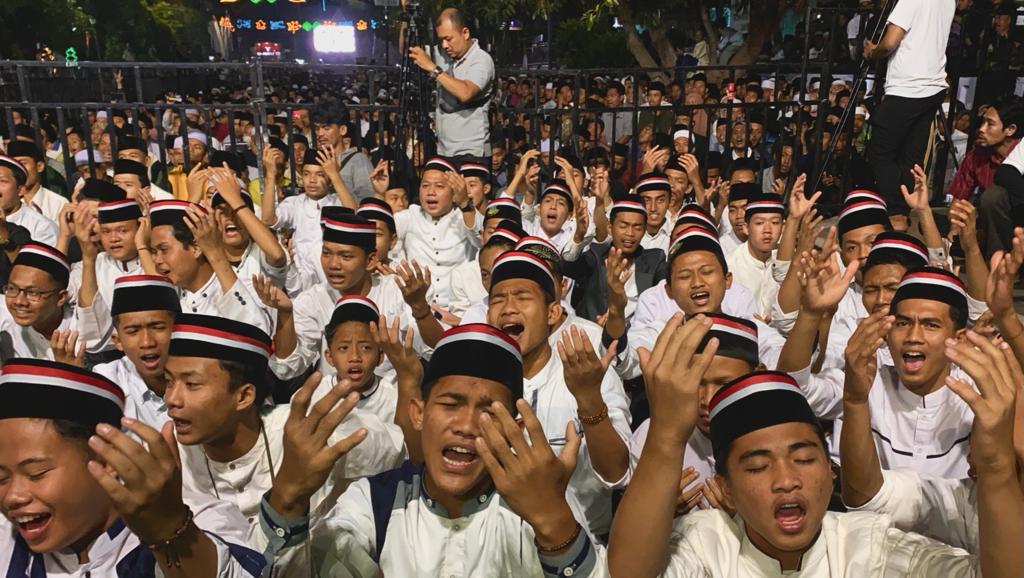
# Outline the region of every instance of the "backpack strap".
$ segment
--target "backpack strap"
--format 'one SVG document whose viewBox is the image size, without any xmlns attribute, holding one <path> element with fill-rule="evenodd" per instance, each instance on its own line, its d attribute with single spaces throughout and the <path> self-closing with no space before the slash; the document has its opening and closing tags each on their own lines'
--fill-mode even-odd
<svg viewBox="0 0 1024 578">
<path fill-rule="evenodd" d="M 371 506 L 375 529 L 375 551 L 371 552 L 372 559 L 379 564 L 392 512 L 395 508 L 399 486 L 404 483 L 409 484 L 422 470 L 422 466 L 414 464 L 410 461 L 406 461 L 399 468 L 379 474 L 368 479 L 370 491 Z"/>
</svg>

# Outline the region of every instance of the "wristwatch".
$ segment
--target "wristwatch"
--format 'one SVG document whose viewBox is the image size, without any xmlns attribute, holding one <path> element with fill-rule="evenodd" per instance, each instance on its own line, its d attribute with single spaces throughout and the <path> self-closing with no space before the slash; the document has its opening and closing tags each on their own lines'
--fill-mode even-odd
<svg viewBox="0 0 1024 578">
<path fill-rule="evenodd" d="M 442 67 L 438 65 L 436 65 L 434 69 L 430 74 L 431 79 L 437 79 L 444 71 Z"/>
</svg>

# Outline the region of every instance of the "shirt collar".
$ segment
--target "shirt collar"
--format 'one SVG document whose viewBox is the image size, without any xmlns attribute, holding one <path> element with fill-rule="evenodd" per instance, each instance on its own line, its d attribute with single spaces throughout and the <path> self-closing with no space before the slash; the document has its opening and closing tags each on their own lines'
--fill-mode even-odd
<svg viewBox="0 0 1024 578">
<path fill-rule="evenodd" d="M 485 492 L 476 497 L 463 502 L 460 511 L 462 517 L 469 517 L 485 509 L 495 494 L 495 489 L 492 483 Z M 449 519 L 448 511 L 442 504 L 429 496 L 425 483 L 426 471 L 422 470 L 421 485 L 421 499 L 431 512 L 441 518 Z"/>
</svg>

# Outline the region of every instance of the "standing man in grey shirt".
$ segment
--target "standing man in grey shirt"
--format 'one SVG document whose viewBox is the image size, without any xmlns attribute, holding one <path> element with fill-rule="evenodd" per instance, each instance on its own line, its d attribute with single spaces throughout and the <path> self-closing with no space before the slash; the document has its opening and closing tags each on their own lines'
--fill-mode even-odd
<svg viewBox="0 0 1024 578">
<path fill-rule="evenodd" d="M 345 147 L 344 137 L 349 134 L 352 127 L 349 123 L 347 107 L 338 101 L 331 100 L 322 103 L 312 110 L 311 119 L 316 137 L 318 150 L 333 147 L 339 163 L 341 180 L 358 201 L 374 195 L 369 176 L 373 169 L 369 157 L 355 146 Z"/>
<path fill-rule="evenodd" d="M 480 46 L 477 39 L 472 38 L 464 16 L 456 8 L 446 8 L 436 19 L 436 33 L 441 50 L 432 49 L 434 58 L 420 47 L 410 47 L 410 57 L 415 64 L 429 73 L 439 86 L 436 114 L 436 126 L 438 138 L 438 154 L 449 157 L 470 156 L 479 158 L 490 156 L 490 133 L 487 113 L 493 90 L 495 73 L 493 59 Z"/>
</svg>

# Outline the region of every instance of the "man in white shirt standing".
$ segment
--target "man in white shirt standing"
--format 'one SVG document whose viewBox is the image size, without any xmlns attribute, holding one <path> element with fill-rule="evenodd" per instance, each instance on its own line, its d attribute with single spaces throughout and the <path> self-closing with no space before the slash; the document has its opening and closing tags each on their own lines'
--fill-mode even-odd
<svg viewBox="0 0 1024 578">
<path fill-rule="evenodd" d="M 749 199 L 744 211 L 744 217 L 748 231 L 748 239 L 733 251 L 727 258 L 728 264 L 736 282 L 753 292 L 757 305 L 756 309 L 762 320 L 767 319 L 779 288 L 772 275 L 772 268 L 775 262 L 776 247 L 782 232 L 784 207 L 778 195 L 759 195 Z"/>
<path fill-rule="evenodd" d="M 900 192 L 901 183 L 911 189 L 913 185 L 911 170 L 915 164 L 923 165 L 930 127 L 947 90 L 946 73 L 946 48 L 957 2 L 953 0 L 899 0 L 889 16 L 884 35 L 877 44 L 866 38 L 862 54 L 866 60 L 889 58 L 883 99 L 871 117 L 872 137 L 869 143 L 868 157 L 875 171 L 880 190 L 892 214 L 901 216 L 905 220 L 909 210 Z"/>
</svg>

